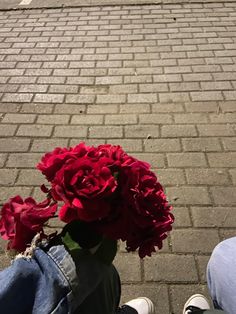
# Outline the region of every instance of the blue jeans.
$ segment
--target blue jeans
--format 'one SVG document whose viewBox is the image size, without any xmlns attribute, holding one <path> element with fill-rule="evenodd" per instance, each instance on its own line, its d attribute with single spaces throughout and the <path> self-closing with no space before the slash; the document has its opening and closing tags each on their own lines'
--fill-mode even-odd
<svg viewBox="0 0 236 314">
<path fill-rule="evenodd" d="M 114 314 L 118 307 L 120 295 L 120 285 L 119 276 L 113 265 L 108 266 L 93 257 L 89 252 L 82 250 L 80 258 L 75 263 L 74 261 L 63 245 L 52 246 L 48 251 L 37 247 L 32 258 L 24 258 L 22 257 L 15 259 L 12 265 L 0 273 L 0 310 L 1 314 L 60 314 L 77 313 L 82 314 L 89 313 Z"/>
<path fill-rule="evenodd" d="M 236 237 L 233 237 L 222 242 L 217 245 L 214 250 L 208 264 L 207 271 L 207 280 L 209 289 L 215 308 L 219 309 L 223 309 L 226 313 L 231 314 L 236 314 Z"/>
</svg>

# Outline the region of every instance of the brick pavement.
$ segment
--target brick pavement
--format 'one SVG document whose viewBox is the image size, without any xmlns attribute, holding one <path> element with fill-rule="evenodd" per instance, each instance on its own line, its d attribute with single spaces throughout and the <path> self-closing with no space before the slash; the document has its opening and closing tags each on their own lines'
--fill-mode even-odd
<svg viewBox="0 0 236 314">
<path fill-rule="evenodd" d="M 84 139 L 89 144 L 109 143 L 120 144 L 129 152 L 151 163 L 165 186 L 168 197 L 173 204 L 176 218 L 175 228 L 162 251 L 151 258 L 140 261 L 136 254 L 126 254 L 123 245 L 116 261 L 123 281 L 123 300 L 142 294 L 149 296 L 155 301 L 159 313 L 180 313 L 185 299 L 193 292 L 206 292 L 204 269 L 211 251 L 219 241 L 235 234 L 236 228 L 235 197 L 236 171 L 236 141 L 235 137 L 236 101 L 236 18 L 235 3 L 179 4 L 51 9 L 0 12 L 0 203 L 16 193 L 41 197 L 38 186 L 44 179 L 34 168 L 43 153 L 59 145 L 73 145 Z M 1 250 L 1 268 L 8 262 Z"/>
</svg>

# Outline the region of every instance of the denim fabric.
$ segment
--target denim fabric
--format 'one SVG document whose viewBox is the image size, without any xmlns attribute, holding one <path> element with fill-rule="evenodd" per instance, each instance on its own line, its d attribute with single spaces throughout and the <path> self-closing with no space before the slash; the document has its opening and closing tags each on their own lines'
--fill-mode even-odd
<svg viewBox="0 0 236 314">
<path fill-rule="evenodd" d="M 72 258 L 63 245 L 52 246 L 47 252 L 40 248 L 36 248 L 32 258 L 21 257 L 14 260 L 11 266 L 0 272 L 0 310 L 1 314 L 54 314 L 86 313 L 91 314 L 99 313 L 96 309 L 96 302 L 92 304 L 91 311 L 83 310 L 84 305 L 92 294 L 104 283 L 103 290 L 99 289 L 104 299 L 108 297 L 112 300 L 107 304 L 107 308 L 103 308 L 102 314 L 111 314 L 115 312 L 120 294 L 119 277 L 113 266 L 104 265 L 97 260 L 87 250 L 82 250 L 80 259 L 75 263 Z M 110 295 L 105 294 L 110 291 Z M 108 277 L 107 281 L 103 280 Z"/>
<path fill-rule="evenodd" d="M 222 242 L 216 246 L 214 250 L 208 263 L 207 272 L 207 278 L 208 286 L 214 305 L 218 309 L 223 309 L 226 313 L 231 314 L 236 314 L 236 237 L 233 237 Z"/>
</svg>

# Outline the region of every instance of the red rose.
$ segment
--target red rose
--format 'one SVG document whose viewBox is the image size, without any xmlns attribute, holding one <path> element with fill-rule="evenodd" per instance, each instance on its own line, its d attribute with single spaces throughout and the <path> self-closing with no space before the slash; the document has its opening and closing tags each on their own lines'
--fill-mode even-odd
<svg viewBox="0 0 236 314">
<path fill-rule="evenodd" d="M 106 220 L 96 224 L 95 227 L 99 231 L 114 239 L 121 239 L 127 242 L 127 247 L 128 251 L 134 251 L 139 248 L 139 254 L 141 258 L 154 252 L 156 247 L 162 248 L 162 241 L 167 237 L 167 232 L 171 230 L 171 225 L 174 221 L 173 216 L 170 212 L 171 208 L 168 204 L 163 189 L 154 173 L 149 170 L 149 165 L 140 161 L 136 161 L 129 166 L 124 166 L 119 173 L 119 186 L 120 194 L 113 204 L 113 209 L 110 216 Z"/>
<path fill-rule="evenodd" d="M 57 204 L 51 205 L 49 200 L 45 200 L 44 202 L 37 204 L 35 200 L 30 197 L 25 199 L 25 202 L 20 196 L 16 196 L 10 199 L 7 203 L 4 204 L 1 210 L 0 229 L 0 233 L 3 239 L 10 240 L 8 244 L 8 249 L 14 249 L 20 252 L 24 251 L 31 242 L 34 236 L 39 232 L 43 231 L 43 225 L 48 219 L 54 215 L 57 209 Z"/>
<path fill-rule="evenodd" d="M 95 163 L 86 156 L 86 157 L 68 162 L 67 164 L 58 171 L 54 179 L 52 186 L 53 193 L 57 195 L 57 198 L 62 200 L 66 203 L 62 208 L 59 214 L 60 218 L 64 221 L 69 222 L 77 216 L 77 218 L 86 221 L 93 221 L 105 217 L 110 210 L 110 203 L 106 199 L 112 195 L 116 188 L 117 184 L 116 180 L 109 168 L 105 166 L 108 158 L 101 158 Z"/>
<path fill-rule="evenodd" d="M 56 174 L 65 164 L 71 160 L 75 160 L 82 157 L 86 154 L 89 149 L 89 147 L 84 146 L 84 142 L 79 144 L 73 148 L 55 148 L 52 152 L 45 154 L 42 158 L 41 163 L 38 164 L 37 167 L 46 177 L 49 182 L 52 182 Z"/>
</svg>

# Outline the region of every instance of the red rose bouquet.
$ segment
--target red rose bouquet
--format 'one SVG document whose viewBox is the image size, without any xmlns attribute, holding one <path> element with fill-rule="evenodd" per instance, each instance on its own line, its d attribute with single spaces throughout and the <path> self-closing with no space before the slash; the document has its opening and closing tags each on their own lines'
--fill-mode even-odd
<svg viewBox="0 0 236 314">
<path fill-rule="evenodd" d="M 43 224 L 55 215 L 58 205 L 61 204 L 58 213 L 59 219 L 70 225 L 77 221 L 86 223 L 92 231 L 100 237 L 106 237 L 110 239 L 126 241 L 127 251 L 134 251 L 138 249 L 139 255 L 142 258 L 156 251 L 155 247 L 162 248 L 162 243 L 171 227 L 174 219 L 171 213 L 171 207 L 168 203 L 162 187 L 156 176 L 150 169 L 150 165 L 127 154 L 120 146 L 102 145 L 94 148 L 81 143 L 73 148 L 56 148 L 52 152 L 45 154 L 37 167 L 48 180 L 50 187 L 42 186 L 42 190 L 47 194 L 47 198 L 44 202 L 37 204 L 32 198 L 28 198 L 24 201 L 18 196 L 11 199 L 1 208 L 0 233 L 3 238 L 9 240 L 8 248 L 22 251 L 27 247 L 34 236 L 39 232 L 44 238 Z M 81 232 L 73 227 L 73 233 Z"/>
</svg>

